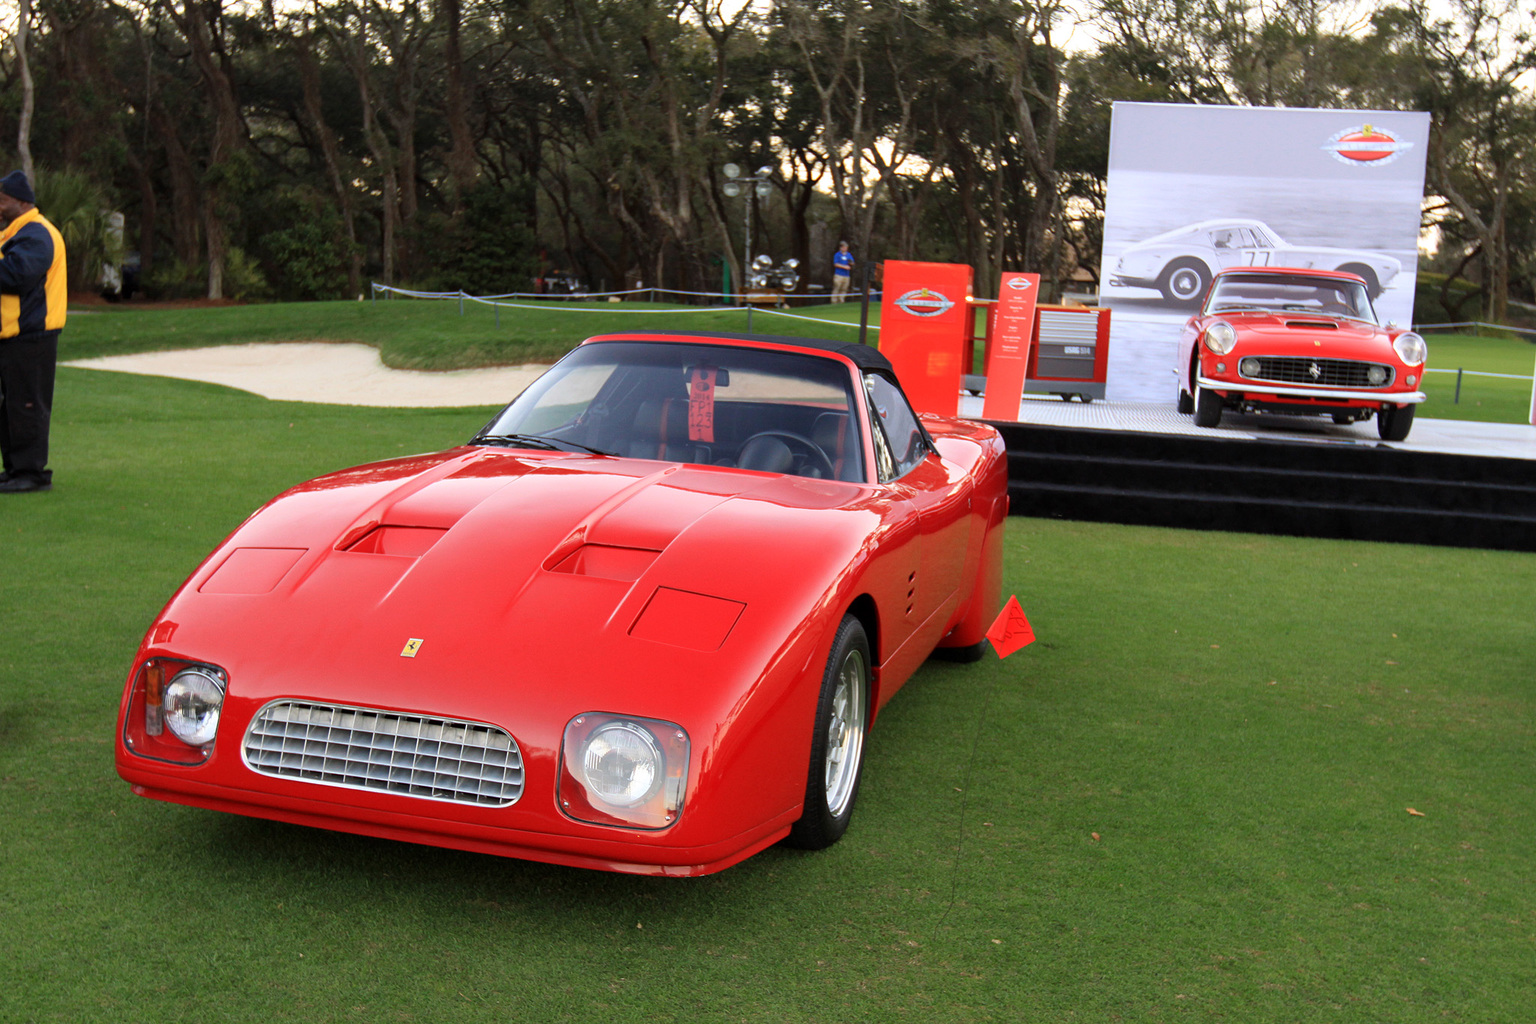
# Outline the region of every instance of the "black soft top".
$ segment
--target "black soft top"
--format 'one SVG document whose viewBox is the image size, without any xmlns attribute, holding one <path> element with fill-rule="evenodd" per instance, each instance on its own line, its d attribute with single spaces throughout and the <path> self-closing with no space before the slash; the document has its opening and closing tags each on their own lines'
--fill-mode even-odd
<svg viewBox="0 0 1536 1024">
<path fill-rule="evenodd" d="M 846 357 L 863 371 L 876 372 L 895 380 L 894 370 L 889 360 L 874 347 L 853 342 L 843 342 L 819 338 L 746 333 L 665 330 L 661 331 L 633 331 L 602 335 L 587 340 L 591 341 L 634 340 L 707 340 L 761 342 L 821 351 Z"/>
</svg>

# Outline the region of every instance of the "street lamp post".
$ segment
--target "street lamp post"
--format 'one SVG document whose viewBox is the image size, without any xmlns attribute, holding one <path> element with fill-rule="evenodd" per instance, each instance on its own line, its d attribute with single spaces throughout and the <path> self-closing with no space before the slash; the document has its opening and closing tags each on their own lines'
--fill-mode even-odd
<svg viewBox="0 0 1536 1024">
<path fill-rule="evenodd" d="M 751 248 L 752 194 L 761 199 L 767 199 L 771 193 L 771 166 L 760 167 L 754 174 L 747 175 L 741 166 L 734 163 L 728 163 L 721 167 L 726 179 L 722 185 L 722 192 L 729 197 L 736 197 L 747 193 L 744 209 L 745 224 L 744 233 L 744 257 L 742 263 L 740 287 L 744 305 L 748 307 L 750 319 L 750 304 L 747 293 L 752 273 Z"/>
</svg>

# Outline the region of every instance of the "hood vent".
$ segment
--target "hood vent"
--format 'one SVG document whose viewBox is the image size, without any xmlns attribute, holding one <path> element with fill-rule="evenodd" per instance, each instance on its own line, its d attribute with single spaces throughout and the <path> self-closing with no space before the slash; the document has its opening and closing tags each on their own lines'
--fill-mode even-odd
<svg viewBox="0 0 1536 1024">
<path fill-rule="evenodd" d="M 595 544 L 584 544 L 546 568 L 553 572 L 627 582 L 633 582 L 639 578 L 661 552 L 654 550 Z"/>
<path fill-rule="evenodd" d="M 1324 320 L 1315 321 L 1295 320 L 1286 320 L 1286 326 L 1292 329 L 1315 330 L 1337 330 L 1339 325 L 1335 322 Z"/>
<path fill-rule="evenodd" d="M 411 557 L 419 557 L 432 547 L 447 531 L 441 528 L 381 525 L 369 531 L 356 541 L 345 547 L 347 551 L 353 552 Z"/>
</svg>

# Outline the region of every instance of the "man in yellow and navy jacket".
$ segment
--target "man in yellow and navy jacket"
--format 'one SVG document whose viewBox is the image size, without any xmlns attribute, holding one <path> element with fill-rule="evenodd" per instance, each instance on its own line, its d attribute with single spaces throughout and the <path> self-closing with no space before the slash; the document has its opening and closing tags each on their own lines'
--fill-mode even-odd
<svg viewBox="0 0 1536 1024">
<path fill-rule="evenodd" d="M 66 253 L 59 231 L 38 212 L 32 187 L 20 169 L 0 179 L 0 455 L 3 459 L 0 495 L 50 490 L 53 471 L 47 469 L 49 430 L 59 335 L 65 323 L 67 298 Z"/>
</svg>

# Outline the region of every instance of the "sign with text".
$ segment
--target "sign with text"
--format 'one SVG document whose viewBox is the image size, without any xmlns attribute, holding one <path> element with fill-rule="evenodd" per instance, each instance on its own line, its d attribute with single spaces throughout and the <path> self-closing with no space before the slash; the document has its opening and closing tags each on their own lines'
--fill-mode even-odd
<svg viewBox="0 0 1536 1024">
<path fill-rule="evenodd" d="M 1018 421 L 1034 330 L 1040 274 L 1005 272 L 1002 276 L 997 302 L 993 312 L 992 341 L 985 370 L 987 382 L 982 417 L 989 420 Z"/>
</svg>

